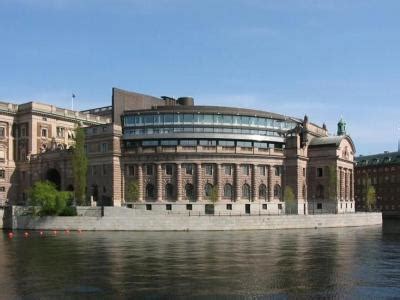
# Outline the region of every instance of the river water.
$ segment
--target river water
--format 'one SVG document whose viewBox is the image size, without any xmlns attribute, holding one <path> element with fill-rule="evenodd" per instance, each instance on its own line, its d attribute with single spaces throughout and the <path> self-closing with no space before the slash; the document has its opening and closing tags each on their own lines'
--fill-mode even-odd
<svg viewBox="0 0 400 300">
<path fill-rule="evenodd" d="M 45 232 L 43 237 L 39 232 L 30 232 L 30 237 L 24 237 L 23 232 L 17 232 L 11 240 L 6 232 L 0 235 L 0 299 L 22 298 L 35 299 L 41 298 L 94 299 L 104 298 L 193 299 L 261 299 L 270 298 L 279 299 L 296 298 L 355 299 L 400 298 L 400 222 L 392 221 L 379 226 L 352 228 L 264 231 L 206 232 L 58 232 Z"/>
</svg>

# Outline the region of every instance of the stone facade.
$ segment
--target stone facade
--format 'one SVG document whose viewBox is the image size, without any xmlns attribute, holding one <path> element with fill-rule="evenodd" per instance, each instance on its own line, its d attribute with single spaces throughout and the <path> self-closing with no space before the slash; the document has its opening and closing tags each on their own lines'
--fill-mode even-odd
<svg viewBox="0 0 400 300">
<path fill-rule="evenodd" d="M 150 210 L 162 208 L 167 211 L 179 213 L 196 212 L 226 214 L 282 214 L 335 213 L 354 212 L 353 172 L 354 146 L 348 135 L 329 136 L 325 126 L 321 127 L 309 122 L 308 118 L 298 119 L 263 111 L 225 107 L 195 106 L 192 98 L 159 98 L 113 89 L 113 106 L 104 108 L 89 110 L 84 113 L 75 112 L 35 103 L 19 106 L 8 104 L 0 113 L 8 118 L 3 121 L 5 133 L 0 139 L 7 151 L 7 159 L 0 163 L 0 169 L 7 170 L 7 175 L 0 179 L 0 185 L 7 188 L 0 201 L 7 199 L 14 203 L 24 203 L 26 199 L 25 191 L 37 180 L 50 179 L 61 189 L 74 190 L 71 163 L 70 139 L 64 134 L 71 133 L 78 122 L 84 123 L 86 134 L 86 147 L 89 160 L 88 177 L 88 196 L 99 205 L 127 206 Z M 25 142 L 21 144 L 23 134 L 10 134 L 10 128 L 21 128 L 22 124 L 30 129 Z M 132 202 L 128 194 L 128 186 L 133 183 L 138 187 L 137 201 Z M 26 152 L 16 151 L 23 146 Z"/>
</svg>

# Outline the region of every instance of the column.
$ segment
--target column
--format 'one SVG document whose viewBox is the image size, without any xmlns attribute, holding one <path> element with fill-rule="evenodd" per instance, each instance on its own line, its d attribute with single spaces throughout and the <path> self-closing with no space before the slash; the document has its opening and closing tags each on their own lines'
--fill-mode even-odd
<svg viewBox="0 0 400 300">
<path fill-rule="evenodd" d="M 162 168 L 161 164 L 156 164 L 156 183 L 157 197 L 157 201 L 162 201 L 163 188 L 162 185 Z"/>
<path fill-rule="evenodd" d="M 178 163 L 176 165 L 176 185 L 177 197 L 177 201 L 181 201 L 182 199 L 182 188 L 181 171 L 181 165 L 182 164 Z"/>
<path fill-rule="evenodd" d="M 344 189 L 345 191 L 344 184 L 345 184 L 344 179 L 344 172 L 343 168 L 341 168 L 340 175 L 341 176 L 340 179 L 340 199 L 343 200 L 344 200 Z"/>
<path fill-rule="evenodd" d="M 137 166 L 138 174 L 138 178 L 139 196 L 139 201 L 143 201 L 144 190 L 143 183 L 143 166 L 142 164 L 138 164 Z"/>
<path fill-rule="evenodd" d="M 268 174 L 267 183 L 268 197 L 268 201 L 273 201 L 273 193 L 274 193 L 272 185 L 272 166 L 270 165 L 268 165 Z"/>
<path fill-rule="evenodd" d="M 196 163 L 196 201 L 201 201 L 202 199 L 202 194 L 203 196 L 202 189 L 202 176 L 201 163 Z"/>
<path fill-rule="evenodd" d="M 217 189 L 218 194 L 217 201 L 221 201 L 222 197 L 222 186 L 221 182 L 222 174 L 221 169 L 221 164 L 216 164 L 216 179 Z"/>
<path fill-rule="evenodd" d="M 354 201 L 354 170 L 350 170 L 350 200 L 353 201 Z"/>
<path fill-rule="evenodd" d="M 252 190 L 252 201 L 258 201 L 258 195 L 256 175 L 257 169 L 257 165 L 253 164 L 252 166 L 251 164 L 252 172 L 251 182 Z"/>
<path fill-rule="evenodd" d="M 241 196 L 240 177 L 240 164 L 235 164 L 235 174 L 234 183 L 235 197 L 235 201 L 240 201 Z"/>
<path fill-rule="evenodd" d="M 344 169 L 344 173 L 345 187 L 345 192 L 344 196 L 346 201 L 349 200 L 349 174 L 348 169 Z"/>
</svg>

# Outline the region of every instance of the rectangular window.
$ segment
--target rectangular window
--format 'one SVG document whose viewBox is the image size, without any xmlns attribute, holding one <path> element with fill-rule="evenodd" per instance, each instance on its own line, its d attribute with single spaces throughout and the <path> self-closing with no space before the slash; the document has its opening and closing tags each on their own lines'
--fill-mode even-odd
<svg viewBox="0 0 400 300">
<path fill-rule="evenodd" d="M 266 166 L 264 165 L 260 166 L 259 167 L 260 175 L 263 176 L 267 175 L 266 174 Z"/>
<path fill-rule="evenodd" d="M 230 140 L 221 140 L 219 142 L 218 140 L 218 144 L 221 146 L 228 147 L 233 147 L 235 146 L 235 142 Z"/>
<path fill-rule="evenodd" d="M 200 140 L 199 143 L 202 146 L 216 146 L 216 141 L 214 140 Z"/>
<path fill-rule="evenodd" d="M 180 143 L 181 146 L 197 146 L 197 140 L 181 140 Z"/>
<path fill-rule="evenodd" d="M 135 169 L 134 165 L 128 165 L 128 176 L 134 176 L 135 174 Z"/>
<path fill-rule="evenodd" d="M 192 210 L 192 204 L 187 204 L 186 206 L 186 210 Z"/>
<path fill-rule="evenodd" d="M 232 175 L 232 165 L 226 165 L 224 166 L 225 174 L 226 175 Z"/>
<path fill-rule="evenodd" d="M 64 138 L 65 134 L 65 128 L 61 127 L 57 127 L 56 132 L 57 130 L 57 137 L 62 138 Z"/>
<path fill-rule="evenodd" d="M 102 152 L 105 153 L 103 152 L 108 152 L 108 143 L 102 143 L 101 146 L 101 152 Z"/>
<path fill-rule="evenodd" d="M 166 175 L 172 175 L 173 173 L 173 166 L 171 164 L 167 164 L 165 167 Z"/>
<path fill-rule="evenodd" d="M 142 145 L 143 147 L 152 146 L 158 146 L 158 141 L 156 140 L 144 140 L 143 142 L 142 140 Z"/>
<path fill-rule="evenodd" d="M 322 209 L 322 203 L 317 203 L 317 209 Z"/>
<path fill-rule="evenodd" d="M 242 165 L 242 174 L 245 175 L 249 175 L 250 171 L 250 166 L 248 165 Z"/>
<path fill-rule="evenodd" d="M 263 204 L 262 207 L 263 210 L 267 210 L 267 204 Z"/>
<path fill-rule="evenodd" d="M 150 176 L 153 175 L 153 165 L 149 164 L 147 165 L 146 166 L 146 174 Z"/>
<path fill-rule="evenodd" d="M 152 205 L 150 204 L 146 204 L 146 210 L 152 210 Z"/>
<path fill-rule="evenodd" d="M 0 135 L 1 139 L 3 137 L 5 137 L 5 127 L 0 127 Z"/>
<path fill-rule="evenodd" d="M 232 210 L 232 204 L 227 204 L 226 207 L 227 210 Z"/>
<path fill-rule="evenodd" d="M 0 169 L 0 179 L 4 179 L 5 177 L 5 170 L 4 169 Z"/>
<path fill-rule="evenodd" d="M 172 205 L 170 204 L 166 204 L 166 210 L 172 211 L 170 210 L 172 210 Z"/>
<path fill-rule="evenodd" d="M 47 131 L 48 133 L 47 128 L 42 128 L 41 131 L 41 137 L 47 137 Z"/>
<path fill-rule="evenodd" d="M 206 165 L 205 166 L 205 171 L 206 175 L 213 175 L 213 166 L 214 165 L 208 164 Z"/>
<path fill-rule="evenodd" d="M 102 165 L 102 173 L 103 175 L 107 175 L 107 166 L 106 165 Z"/>
<path fill-rule="evenodd" d="M 275 176 L 281 176 L 282 171 L 282 167 L 280 166 L 275 166 Z"/>
<path fill-rule="evenodd" d="M 185 171 L 185 173 L 188 175 L 193 175 L 193 165 L 191 164 L 186 164 L 184 165 Z"/>
<path fill-rule="evenodd" d="M 317 168 L 317 177 L 323 177 L 323 168 Z"/>
<path fill-rule="evenodd" d="M 278 204 L 278 209 L 281 210 L 282 210 L 282 204 Z"/>
<path fill-rule="evenodd" d="M 178 141 L 176 140 L 161 140 L 161 145 L 164 146 L 174 146 L 178 145 Z"/>
<path fill-rule="evenodd" d="M 22 127 L 21 128 L 21 133 L 20 131 L 21 137 L 25 137 L 26 135 L 26 127 L 24 126 Z"/>
<path fill-rule="evenodd" d="M 237 146 L 240 147 L 247 148 L 251 148 L 252 146 L 252 142 L 242 141 L 237 141 Z"/>
<path fill-rule="evenodd" d="M 5 192 L 5 187 L 3 186 L 1 187 L 0 188 L 0 192 Z"/>
</svg>

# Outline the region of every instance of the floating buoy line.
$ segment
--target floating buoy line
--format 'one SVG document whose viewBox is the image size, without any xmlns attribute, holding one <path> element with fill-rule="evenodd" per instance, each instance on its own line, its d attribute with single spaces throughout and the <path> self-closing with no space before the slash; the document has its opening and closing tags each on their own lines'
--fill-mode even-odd
<svg viewBox="0 0 400 300">
<path fill-rule="evenodd" d="M 36 232 L 39 234 L 36 235 L 35 232 L 37 231 L 24 231 L 22 234 L 23 237 L 26 238 L 32 237 L 39 235 L 40 237 L 51 236 L 57 236 L 59 232 L 64 232 L 65 235 L 70 235 L 71 231 L 68 229 L 63 230 L 65 231 L 61 230 L 60 231 L 56 230 L 40 231 Z M 10 231 L 7 235 L 9 239 L 12 239 L 16 237 L 18 232 Z M 80 229 L 74 231 L 80 234 L 83 231 Z"/>
</svg>

